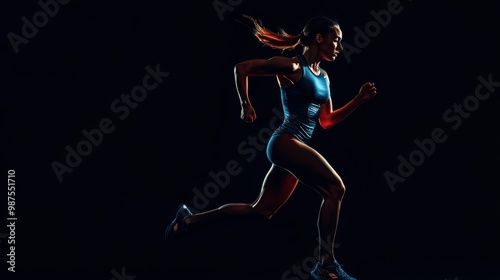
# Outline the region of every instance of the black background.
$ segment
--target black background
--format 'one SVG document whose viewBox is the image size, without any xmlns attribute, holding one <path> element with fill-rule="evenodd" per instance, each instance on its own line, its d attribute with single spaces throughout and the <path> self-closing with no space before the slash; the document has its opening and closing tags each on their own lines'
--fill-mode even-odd
<svg viewBox="0 0 500 280">
<path fill-rule="evenodd" d="M 250 96 L 259 117 L 251 126 L 239 120 L 239 106 L 233 80 L 233 65 L 242 60 L 292 54 L 263 47 L 253 36 L 242 14 L 252 15 L 273 31 L 282 28 L 293 34 L 298 33 L 308 18 L 319 13 L 339 20 L 347 45 L 356 46 L 356 27 L 363 30 L 374 18 L 370 11 L 382 11 L 391 1 L 227 1 L 235 6 L 218 14 L 211 1 L 116 1 L 94 2 L 74 0 L 62 6 L 16 54 L 7 34 L 11 32 L 21 35 L 23 15 L 31 20 L 40 7 L 35 1 L 11 1 L 2 5 L 2 128 L 1 148 L 3 169 L 16 171 L 16 273 L 7 273 L 8 277 L 64 279 L 137 279 L 305 279 L 305 274 L 285 273 L 295 265 L 306 271 L 315 246 L 317 213 L 321 199 L 303 184 L 269 223 L 233 221 L 206 228 L 171 245 L 163 241 L 163 232 L 181 202 L 196 205 L 194 189 L 201 190 L 214 179 L 208 174 L 226 170 L 226 163 L 235 160 L 243 171 L 230 179 L 227 187 L 219 188 L 202 211 L 230 202 L 253 202 L 270 165 L 263 150 L 255 148 L 255 159 L 238 151 L 239 144 L 249 149 L 248 137 L 257 136 L 263 146 L 271 123 L 277 116 L 273 109 L 281 110 L 278 87 L 273 77 L 250 78 Z M 485 1 L 441 3 L 401 0 L 402 12 L 392 15 L 387 25 L 375 31 L 366 47 L 321 66 L 330 73 L 334 105 L 338 108 L 353 97 L 363 82 L 375 81 L 379 94 L 337 126 L 326 131 L 318 129 L 311 144 L 327 158 L 342 177 L 348 190 L 343 203 L 337 241 L 337 257 L 349 273 L 362 279 L 500 279 L 497 230 L 500 213 L 497 175 L 499 162 L 498 92 L 494 92 L 453 130 L 442 114 L 473 96 L 480 76 L 500 82 L 498 46 L 498 5 Z M 115 128 L 69 173 L 64 173 L 60 183 L 51 165 L 56 161 L 64 165 L 67 145 L 75 149 L 85 137 L 80 131 L 96 129 L 103 118 L 110 118 Z M 399 155 L 406 159 L 418 149 L 414 141 L 429 138 L 434 128 L 442 128 L 447 136 L 406 179 L 390 188 L 383 174 L 388 171 L 398 175 Z M 121 121 L 109 105 L 141 83 L 148 65 L 170 74 Z M 6 255 L 9 251 L 7 239 L 1 238 L 2 270 L 7 272 Z M 3 189 L 5 213 L 7 188 Z"/>
</svg>

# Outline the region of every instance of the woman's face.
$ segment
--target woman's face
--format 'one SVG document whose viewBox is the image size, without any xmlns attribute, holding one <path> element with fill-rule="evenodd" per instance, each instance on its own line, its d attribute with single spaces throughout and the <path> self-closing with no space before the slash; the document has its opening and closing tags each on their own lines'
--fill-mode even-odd
<svg viewBox="0 0 500 280">
<path fill-rule="evenodd" d="M 328 61 L 334 61 L 338 56 L 343 49 L 341 41 L 342 41 L 342 32 L 339 26 L 335 26 L 333 29 L 333 32 L 329 33 L 326 37 L 322 37 L 322 39 L 319 43 L 319 47 L 322 58 Z"/>
</svg>

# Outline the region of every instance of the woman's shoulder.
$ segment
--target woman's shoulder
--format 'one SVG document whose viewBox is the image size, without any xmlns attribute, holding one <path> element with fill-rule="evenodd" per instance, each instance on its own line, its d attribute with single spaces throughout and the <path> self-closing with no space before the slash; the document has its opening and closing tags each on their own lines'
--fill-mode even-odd
<svg viewBox="0 0 500 280">
<path fill-rule="evenodd" d="M 269 60 L 281 65 L 290 65 L 299 66 L 303 64 L 302 60 L 300 59 L 299 55 L 292 56 L 278 55 L 270 58 L 269 59 Z"/>
</svg>

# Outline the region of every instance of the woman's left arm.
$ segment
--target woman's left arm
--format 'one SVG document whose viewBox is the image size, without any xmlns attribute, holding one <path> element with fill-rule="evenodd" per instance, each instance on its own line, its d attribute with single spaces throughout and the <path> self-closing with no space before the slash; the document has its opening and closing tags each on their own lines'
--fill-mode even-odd
<svg viewBox="0 0 500 280">
<path fill-rule="evenodd" d="M 358 107 L 362 104 L 374 98 L 377 93 L 377 90 L 374 83 L 370 82 L 366 82 L 366 83 L 362 85 L 357 95 L 347 103 L 343 106 L 339 108 L 334 110 L 331 99 L 322 105 L 320 109 L 319 124 L 325 129 L 329 128 L 337 124 L 346 118 L 350 114 Z"/>
</svg>

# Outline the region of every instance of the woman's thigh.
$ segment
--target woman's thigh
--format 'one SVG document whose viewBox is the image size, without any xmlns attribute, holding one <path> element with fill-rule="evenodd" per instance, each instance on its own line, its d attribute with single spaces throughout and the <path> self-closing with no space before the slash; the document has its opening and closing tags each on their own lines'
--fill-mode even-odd
<svg viewBox="0 0 500 280">
<path fill-rule="evenodd" d="M 291 135 L 283 134 L 285 135 L 275 136 L 269 140 L 267 153 L 270 160 L 276 165 L 287 170 L 297 177 L 303 183 L 311 187 L 323 195 L 327 194 L 332 191 L 335 187 L 343 186 L 342 180 L 338 174 L 323 156 L 313 148 L 299 141 Z"/>
</svg>

